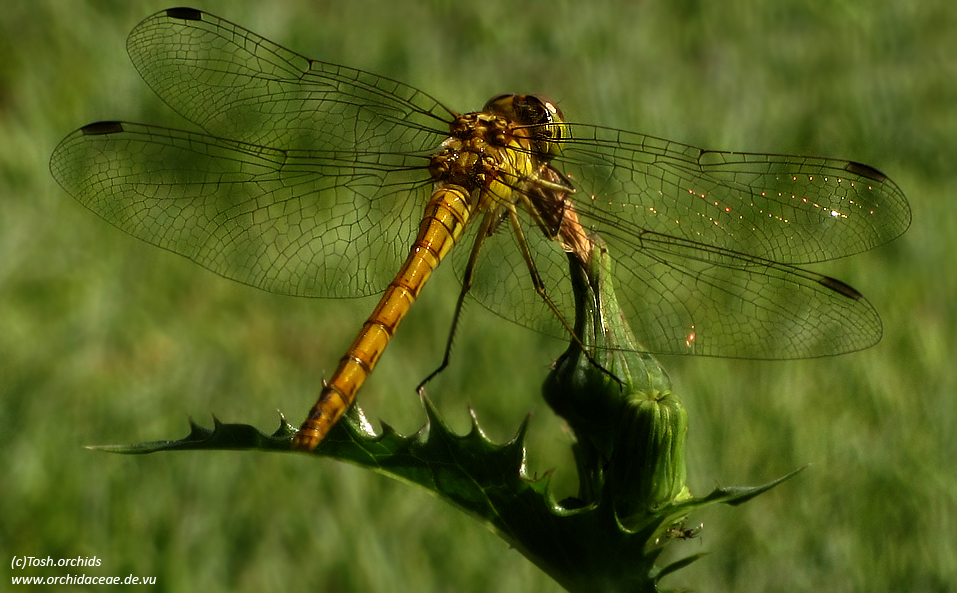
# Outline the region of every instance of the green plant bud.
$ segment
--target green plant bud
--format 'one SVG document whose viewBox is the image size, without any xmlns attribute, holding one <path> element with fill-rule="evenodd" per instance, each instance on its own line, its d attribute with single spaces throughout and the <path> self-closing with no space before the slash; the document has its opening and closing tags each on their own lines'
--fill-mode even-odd
<svg viewBox="0 0 957 593">
<path fill-rule="evenodd" d="M 566 420 L 576 436 L 582 499 L 593 501 L 606 477 L 619 517 L 630 516 L 674 500 L 680 495 L 686 495 L 684 449 L 688 416 L 672 391 L 669 377 L 654 357 L 642 351 L 620 311 L 611 280 L 611 257 L 597 237 L 590 237 L 595 245 L 586 266 L 575 256 L 569 257 L 576 307 L 575 332 L 577 337 L 558 361 L 543 386 L 543 395 L 554 411 Z"/>
<path fill-rule="evenodd" d="M 576 303 L 575 336 L 565 353 L 559 358 L 543 387 L 544 398 L 554 411 L 567 421 L 578 437 L 594 444 L 608 461 L 614 447 L 616 426 L 623 413 L 622 406 L 630 399 L 640 394 L 671 391 L 670 378 L 654 357 L 646 352 L 634 337 L 619 307 L 612 282 L 612 258 L 598 236 L 591 236 L 594 247 L 586 263 L 573 254 L 569 254 L 570 272 Z"/>
<path fill-rule="evenodd" d="M 685 448 L 688 425 L 687 413 L 679 400 L 671 391 L 647 394 L 639 393 L 629 399 L 624 406 L 618 427 L 613 459 L 607 474 L 614 496 L 616 511 L 626 525 L 630 519 L 640 519 L 670 503 L 690 497 L 686 484 Z"/>
</svg>

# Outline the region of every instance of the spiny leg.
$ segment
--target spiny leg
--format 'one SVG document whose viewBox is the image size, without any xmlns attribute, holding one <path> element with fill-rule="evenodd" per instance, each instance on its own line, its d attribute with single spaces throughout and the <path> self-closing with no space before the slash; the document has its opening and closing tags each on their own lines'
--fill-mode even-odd
<svg viewBox="0 0 957 593">
<path fill-rule="evenodd" d="M 482 246 L 487 238 L 491 235 L 495 226 L 495 216 L 491 211 L 487 211 L 484 215 L 469 257 L 463 276 L 462 287 L 458 297 L 443 359 L 439 366 L 420 382 L 416 389 L 417 393 L 422 395 L 426 384 L 447 368 L 450 362 L 454 338 L 461 315 L 465 298 L 472 285 L 475 265 Z"/>
<path fill-rule="evenodd" d="M 519 246 L 519 248 L 527 267 L 534 287 L 539 296 L 557 317 L 568 333 L 578 340 L 572 327 L 558 308 L 547 294 L 544 283 L 536 267 L 523 230 L 515 209 L 510 209 L 508 213 L 508 218 Z"/>
<path fill-rule="evenodd" d="M 609 376 L 624 387 L 623 381 L 595 360 L 594 356 L 585 346 L 577 334 L 562 313 L 547 294 L 545 286 L 535 264 L 520 222 L 515 209 L 509 209 L 509 219 L 536 291 L 558 319 L 592 365 Z M 535 208 L 529 208 L 538 224 L 544 231 L 548 227 Z M 571 230 L 575 234 L 584 234 L 583 230 L 577 222 L 577 216 L 572 215 L 571 220 L 576 228 Z M 565 224 L 571 221 L 561 220 L 560 229 L 560 234 L 564 235 L 570 233 Z M 575 210 L 562 199 L 562 203 L 569 207 L 561 213 L 563 217 Z M 576 258 L 586 262 L 584 253 L 575 253 Z M 560 239 L 564 247 L 565 241 Z M 590 240 L 588 245 L 592 245 Z"/>
</svg>

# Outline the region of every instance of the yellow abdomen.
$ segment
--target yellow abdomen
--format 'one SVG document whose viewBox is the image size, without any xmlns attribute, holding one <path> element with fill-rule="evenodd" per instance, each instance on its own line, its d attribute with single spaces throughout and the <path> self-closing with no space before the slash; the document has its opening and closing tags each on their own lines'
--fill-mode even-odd
<svg viewBox="0 0 957 593">
<path fill-rule="evenodd" d="M 341 360 L 335 372 L 324 386 L 319 397 L 293 441 L 293 448 L 309 451 L 314 449 L 354 401 L 358 390 L 372 370 L 428 278 L 460 237 L 470 217 L 472 208 L 468 192 L 460 186 L 450 185 L 436 190 L 428 203 L 415 241 L 409 255 L 394 279 L 385 291 L 376 308 L 364 324 L 359 334 Z"/>
</svg>

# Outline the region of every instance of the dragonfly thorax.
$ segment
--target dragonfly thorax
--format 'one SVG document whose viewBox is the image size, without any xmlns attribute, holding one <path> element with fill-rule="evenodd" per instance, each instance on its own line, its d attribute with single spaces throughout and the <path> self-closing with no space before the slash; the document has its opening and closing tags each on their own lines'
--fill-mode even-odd
<svg viewBox="0 0 957 593">
<path fill-rule="evenodd" d="M 450 136 L 431 158 L 429 171 L 437 186 L 455 185 L 474 195 L 477 191 L 487 199 L 507 200 L 512 190 L 522 187 L 555 156 L 559 154 L 561 141 L 570 137 L 560 109 L 551 102 L 536 95 L 503 94 L 490 99 L 481 111 L 458 116 L 450 123 Z"/>
<path fill-rule="evenodd" d="M 533 172 L 532 146 L 526 134 L 515 133 L 516 126 L 506 118 L 498 115 L 481 112 L 475 112 L 457 116 L 450 126 L 450 137 L 443 142 L 438 152 L 431 157 L 429 171 L 436 185 L 453 185 L 462 187 L 468 194 L 479 194 L 494 199 L 505 199 L 518 184 Z"/>
</svg>

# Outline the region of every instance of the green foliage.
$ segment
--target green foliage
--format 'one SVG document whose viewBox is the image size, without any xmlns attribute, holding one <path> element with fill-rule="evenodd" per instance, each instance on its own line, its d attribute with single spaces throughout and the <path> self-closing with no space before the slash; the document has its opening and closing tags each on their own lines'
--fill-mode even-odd
<svg viewBox="0 0 957 593">
<path fill-rule="evenodd" d="M 428 400 L 423 400 L 429 421 L 412 436 L 402 436 L 387 425 L 376 435 L 357 406 L 333 430 L 313 454 L 349 462 L 423 487 L 478 519 L 571 591 L 657 591 L 658 580 L 704 555 L 697 554 L 658 568 L 654 564 L 668 542 L 681 537 L 678 526 L 691 511 L 716 503 L 738 505 L 792 477 L 796 472 L 761 486 L 746 488 L 717 488 L 706 496 L 664 506 L 653 519 L 635 531 L 625 528 L 617 519 L 610 485 L 605 487 L 598 502 L 581 508 L 565 508 L 549 495 L 549 474 L 536 479 L 525 473 L 525 439 L 527 420 L 512 440 L 500 446 L 487 440 L 474 417 L 471 432 L 457 436 L 443 423 Z M 290 453 L 290 441 L 296 429 L 283 419 L 279 428 L 269 436 L 248 425 L 215 422 L 212 430 L 193 424 L 190 434 L 181 440 L 123 445 L 96 446 L 91 448 L 117 453 L 142 454 L 164 451 L 203 450 L 254 450 Z"/>
</svg>

